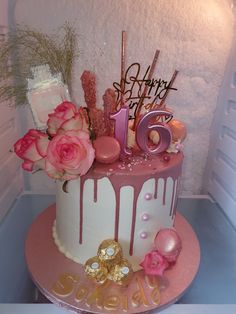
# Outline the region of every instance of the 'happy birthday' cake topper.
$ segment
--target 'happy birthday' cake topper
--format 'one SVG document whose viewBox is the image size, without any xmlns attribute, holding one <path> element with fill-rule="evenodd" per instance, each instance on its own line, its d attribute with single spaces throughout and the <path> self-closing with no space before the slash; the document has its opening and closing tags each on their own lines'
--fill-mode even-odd
<svg viewBox="0 0 236 314">
<path fill-rule="evenodd" d="M 168 94 L 171 90 L 175 91 L 178 89 L 173 87 L 174 82 L 179 71 L 175 70 L 170 80 L 165 80 L 161 78 L 153 78 L 153 73 L 154 73 L 160 51 L 156 50 L 152 64 L 148 66 L 143 75 L 141 72 L 141 65 L 136 62 L 131 64 L 125 72 L 126 42 L 126 32 L 122 30 L 121 58 L 121 76 L 120 83 L 116 82 L 112 83 L 117 95 L 116 104 L 116 110 L 118 110 L 125 105 L 125 106 L 129 107 L 129 119 L 134 119 L 134 127 L 135 127 L 143 106 L 144 106 L 146 112 L 155 108 L 162 109 L 165 107 L 164 103 Z"/>
<path fill-rule="evenodd" d="M 177 71 L 174 72 L 172 79 L 168 81 L 161 78 L 155 78 L 149 79 L 148 76 L 151 66 L 148 66 L 143 76 L 140 74 L 141 70 L 141 67 L 139 63 L 132 63 L 128 68 L 125 73 L 124 84 L 124 96 L 125 102 L 129 107 L 132 112 L 130 115 L 130 119 L 135 119 L 141 101 L 143 106 L 149 104 L 147 108 L 153 109 L 154 106 L 150 106 L 150 104 L 155 104 L 159 103 L 159 108 L 163 104 L 163 100 L 165 100 L 170 90 L 175 90 L 176 92 L 177 88 L 172 87 L 173 83 L 173 77 L 177 75 Z M 122 87 L 120 83 L 114 81 L 113 86 L 117 94 L 117 110 L 122 106 Z M 147 92 L 143 96 L 143 92 L 146 88 Z"/>
</svg>

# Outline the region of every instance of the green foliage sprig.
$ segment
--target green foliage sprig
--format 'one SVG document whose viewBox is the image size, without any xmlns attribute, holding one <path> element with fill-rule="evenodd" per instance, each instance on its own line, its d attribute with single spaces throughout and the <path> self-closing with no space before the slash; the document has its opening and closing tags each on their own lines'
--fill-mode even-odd
<svg viewBox="0 0 236 314">
<path fill-rule="evenodd" d="M 71 90 L 72 72 L 72 68 L 74 60 L 78 55 L 77 51 L 76 36 L 75 30 L 67 23 L 58 29 L 56 33 L 49 35 L 41 32 L 37 30 L 31 29 L 27 26 L 17 26 L 15 30 L 10 30 L 6 37 L 6 40 L 0 43 L 0 101 L 5 101 L 19 105 L 26 104 L 27 78 L 31 77 L 31 67 L 44 64 L 48 64 L 52 73 L 61 73 L 62 75 L 63 82 L 68 85 L 69 90 Z"/>
</svg>

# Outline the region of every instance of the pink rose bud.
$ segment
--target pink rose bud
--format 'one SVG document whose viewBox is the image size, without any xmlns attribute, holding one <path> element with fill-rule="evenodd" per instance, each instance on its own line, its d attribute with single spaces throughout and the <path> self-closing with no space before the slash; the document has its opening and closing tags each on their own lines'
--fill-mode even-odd
<svg viewBox="0 0 236 314">
<path fill-rule="evenodd" d="M 168 268 L 169 264 L 167 260 L 157 251 L 154 250 L 145 255 L 145 256 L 144 260 L 140 263 L 140 266 L 143 268 L 146 275 L 157 275 L 162 276 L 165 269 L 166 270 Z"/>
<path fill-rule="evenodd" d="M 52 136 L 56 135 L 57 131 L 62 127 L 63 123 L 64 123 L 70 119 L 75 117 L 75 115 L 79 112 L 79 108 L 74 105 L 73 103 L 66 101 L 56 107 L 53 113 L 49 114 L 49 118 L 47 122 L 48 128 L 48 133 Z"/>
<path fill-rule="evenodd" d="M 24 161 L 22 165 L 22 168 L 27 171 L 31 171 L 36 168 L 44 169 L 45 167 L 45 159 L 47 152 L 47 148 L 49 143 L 48 136 L 44 133 L 40 131 L 32 129 L 30 129 L 24 136 L 24 137 L 18 140 L 14 145 L 14 151 L 18 157 L 20 157 Z"/>
</svg>

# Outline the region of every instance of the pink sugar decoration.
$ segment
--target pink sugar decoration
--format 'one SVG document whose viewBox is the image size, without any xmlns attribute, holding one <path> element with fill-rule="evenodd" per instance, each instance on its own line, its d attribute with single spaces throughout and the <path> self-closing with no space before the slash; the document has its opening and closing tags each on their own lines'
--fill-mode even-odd
<svg viewBox="0 0 236 314">
<path fill-rule="evenodd" d="M 99 137 L 106 134 L 106 128 L 104 120 L 104 114 L 103 110 L 99 109 L 95 107 L 90 109 L 89 114 L 91 121 L 93 129 L 97 137 Z"/>
<path fill-rule="evenodd" d="M 95 74 L 89 71 L 84 71 L 81 77 L 81 81 L 84 92 L 84 97 L 88 108 L 91 109 L 96 107 L 96 78 Z"/>
<path fill-rule="evenodd" d="M 164 154 L 163 159 L 165 162 L 169 162 L 170 160 L 170 156 L 169 155 L 165 155 Z"/>
<path fill-rule="evenodd" d="M 114 111 L 116 103 L 116 97 L 115 92 L 114 90 L 109 88 L 109 89 L 106 90 L 104 96 L 103 94 L 103 99 L 104 105 L 103 103 L 104 109 L 104 122 L 106 130 L 106 135 L 112 135 L 112 126 L 113 124 L 111 119 L 110 118 L 110 113 L 112 113 Z"/>
</svg>

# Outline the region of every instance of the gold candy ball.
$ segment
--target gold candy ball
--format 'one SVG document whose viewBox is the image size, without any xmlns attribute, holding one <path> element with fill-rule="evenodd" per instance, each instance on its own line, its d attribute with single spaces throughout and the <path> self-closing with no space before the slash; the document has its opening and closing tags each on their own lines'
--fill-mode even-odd
<svg viewBox="0 0 236 314">
<path fill-rule="evenodd" d="M 97 256 L 96 256 L 87 260 L 84 267 L 85 269 L 86 276 L 92 279 L 97 283 L 102 284 L 108 279 L 108 270 L 107 268 Z"/>
<path fill-rule="evenodd" d="M 131 265 L 126 259 L 122 259 L 120 263 L 112 267 L 109 274 L 109 279 L 113 280 L 116 283 L 120 285 L 127 286 L 130 281 L 132 277 L 133 273 L 133 270 Z"/>
<path fill-rule="evenodd" d="M 122 257 L 122 249 L 119 243 L 113 240 L 109 239 L 108 240 L 104 240 L 100 245 L 98 249 L 97 255 L 100 260 L 106 263 L 107 266 L 110 267 L 115 263 L 117 264 L 121 259 Z"/>
</svg>

